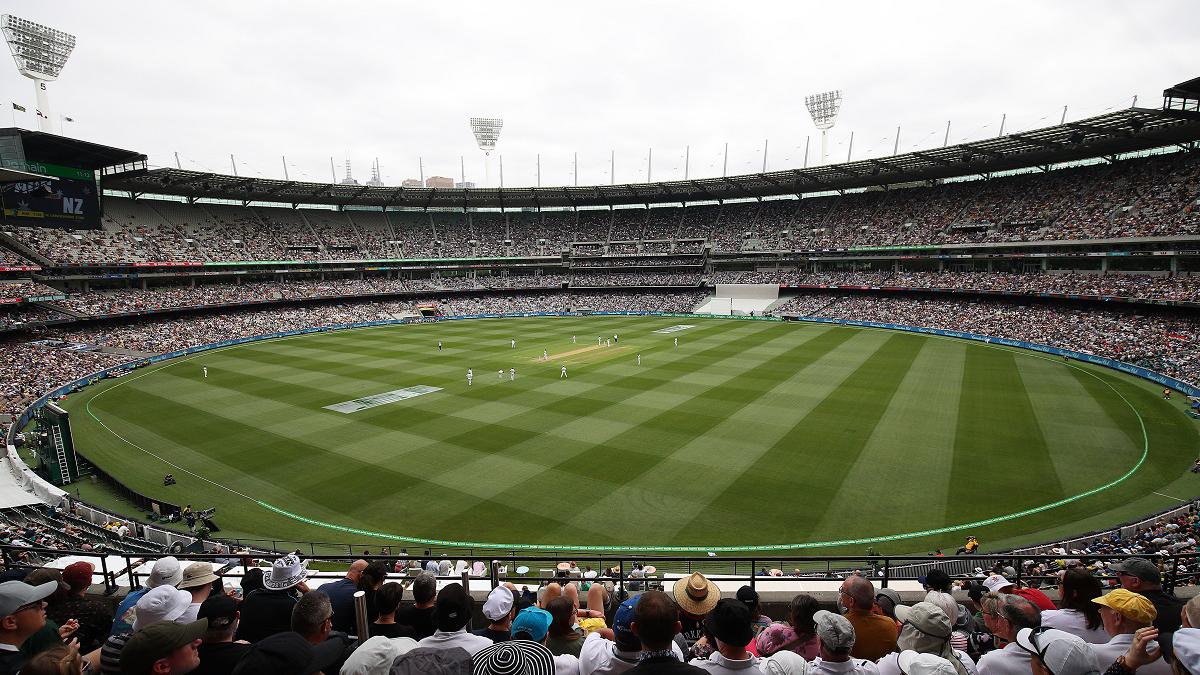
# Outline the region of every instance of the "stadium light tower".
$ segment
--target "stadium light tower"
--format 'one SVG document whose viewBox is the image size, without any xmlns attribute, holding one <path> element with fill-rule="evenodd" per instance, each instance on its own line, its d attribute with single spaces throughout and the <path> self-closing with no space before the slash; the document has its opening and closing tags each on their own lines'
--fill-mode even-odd
<svg viewBox="0 0 1200 675">
<path fill-rule="evenodd" d="M 51 116 L 46 83 L 57 79 L 77 43 L 75 36 L 16 16 L 5 14 L 0 19 L 0 27 L 9 46 L 20 73 L 34 81 L 35 85 L 39 131 L 52 133 Z"/>
<path fill-rule="evenodd" d="M 805 96 L 805 103 L 816 128 L 821 131 L 821 165 L 826 164 L 827 148 L 827 132 L 835 125 L 842 100 L 840 89 L 816 94 Z"/>
<path fill-rule="evenodd" d="M 469 123 L 479 148 L 485 155 L 485 180 L 484 185 L 490 187 L 490 154 L 496 147 L 503 124 L 503 119 L 495 118 L 482 118 L 472 117 Z"/>
</svg>

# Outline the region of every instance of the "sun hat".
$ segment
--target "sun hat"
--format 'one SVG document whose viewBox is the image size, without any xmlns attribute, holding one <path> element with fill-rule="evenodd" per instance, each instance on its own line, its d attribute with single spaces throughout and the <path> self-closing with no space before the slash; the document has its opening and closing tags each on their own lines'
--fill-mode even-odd
<svg viewBox="0 0 1200 675">
<path fill-rule="evenodd" d="M 149 590 L 137 600 L 134 610 L 133 630 L 138 631 L 157 623 L 167 621 L 173 621 L 183 615 L 193 600 L 190 593 L 173 587 L 164 585 Z"/>
<path fill-rule="evenodd" d="M 694 616 L 702 616 L 712 610 L 716 605 L 720 597 L 721 592 L 718 586 L 698 571 L 689 576 L 677 580 L 673 586 L 673 594 L 676 604 L 685 612 Z"/>
<path fill-rule="evenodd" d="M 408 637 L 394 638 L 389 638 L 382 636 L 374 636 L 361 644 L 346 660 L 337 675 L 372 675 L 388 672 L 395 658 L 415 648 L 417 643 L 414 639 Z"/>
<path fill-rule="evenodd" d="M 50 581 L 34 586 L 21 581 L 15 581 L 0 582 L 0 617 L 7 617 L 20 607 L 42 600 L 54 593 L 58 588 L 58 582 Z"/>
<path fill-rule="evenodd" d="M 1132 621 L 1148 625 L 1153 623 L 1157 617 L 1157 611 L 1152 602 L 1140 594 L 1123 589 L 1116 589 L 1100 597 L 1093 598 L 1092 602 L 1109 608 L 1121 614 Z"/>
<path fill-rule="evenodd" d="M 949 618 L 939 606 L 931 602 L 923 601 L 910 606 L 900 605 L 896 606 L 896 617 L 902 624 L 911 626 L 918 632 L 927 636 L 943 640 L 948 639 L 953 629 Z"/>
<path fill-rule="evenodd" d="M 721 642 L 731 646 L 744 647 L 754 638 L 750 609 L 742 602 L 736 599 L 728 598 L 723 598 L 717 604 L 705 617 L 705 626 L 708 632 Z"/>
<path fill-rule="evenodd" d="M 898 660 L 899 667 L 904 675 L 958 675 L 957 671 L 950 661 L 934 654 L 921 653 L 911 650 L 906 650 L 899 653 Z"/>
<path fill-rule="evenodd" d="M 1099 673 L 1096 662 L 1096 656 L 1092 649 L 1082 638 L 1065 631 L 1043 628 L 1024 628 L 1017 632 L 1016 643 L 1020 648 L 1039 658 L 1051 672 L 1057 675 L 1095 675 Z"/>
<path fill-rule="evenodd" d="M 220 578 L 213 573 L 213 568 L 211 564 L 206 562 L 193 562 L 186 567 L 183 571 L 182 578 L 175 586 L 180 589 L 187 589 L 205 586 L 211 584 Z"/>
<path fill-rule="evenodd" d="M 268 573 L 264 576 L 263 583 L 266 590 L 283 590 L 291 588 L 304 581 L 308 575 L 308 560 L 301 561 L 297 554 L 291 553 L 276 560 Z"/>
<path fill-rule="evenodd" d="M 471 675 L 555 675 L 555 661 L 553 653 L 546 647 L 538 643 L 525 640 L 516 640 L 493 644 L 477 652 L 472 659 Z"/>
<path fill-rule="evenodd" d="M 169 656 L 171 652 L 204 637 L 208 623 L 204 618 L 190 623 L 182 624 L 171 621 L 163 621 L 140 630 L 136 630 L 120 651 L 120 665 L 122 673 L 150 673 L 155 661 Z"/>
<path fill-rule="evenodd" d="M 1161 583 L 1161 573 L 1156 565 L 1151 561 L 1145 558 L 1139 557 L 1131 557 L 1122 561 L 1110 564 L 1108 568 L 1110 571 L 1121 573 L 1138 578 L 1151 583 Z"/>
<path fill-rule="evenodd" d="M 527 607 L 520 611 L 513 621 L 510 632 L 514 636 L 521 632 L 528 633 L 533 641 L 540 642 L 545 639 L 548 629 L 552 622 L 552 615 L 545 610 L 534 607 Z"/>
<path fill-rule="evenodd" d="M 792 651 L 784 650 L 767 657 L 760 658 L 759 667 L 766 675 L 808 675 L 810 664 L 802 656 Z"/>
<path fill-rule="evenodd" d="M 844 653 L 852 649 L 855 642 L 855 634 L 852 624 L 844 616 L 824 610 L 820 610 L 814 614 L 813 618 L 816 628 L 816 633 L 826 648 L 835 653 Z"/>
<path fill-rule="evenodd" d="M 91 586 L 95 567 L 92 563 L 85 561 L 77 561 L 67 566 L 63 571 L 62 575 L 63 581 L 73 588 Z"/>
<path fill-rule="evenodd" d="M 147 580 L 146 584 L 147 588 L 152 588 L 163 585 L 175 586 L 182 578 L 182 567 L 178 559 L 172 556 L 166 556 L 156 561 L 153 565 L 152 570 Z"/>
<path fill-rule="evenodd" d="M 504 619 L 511 611 L 515 603 L 515 599 L 513 591 L 505 586 L 501 585 L 496 587 L 489 593 L 488 597 L 483 606 L 482 611 L 483 615 L 488 619 L 492 621 L 498 621 Z"/>
<path fill-rule="evenodd" d="M 958 620 L 958 609 L 959 605 L 951 594 L 938 591 L 929 591 L 924 599 L 924 601 L 935 605 L 941 609 L 948 617 L 952 625 Z"/>
<path fill-rule="evenodd" d="M 1003 576 L 999 574 L 994 574 L 987 577 L 983 583 L 989 592 L 995 593 L 1000 592 L 1000 589 L 1015 585 L 1014 583 L 1009 581 Z"/>
<path fill-rule="evenodd" d="M 618 607 L 614 615 L 613 626 L 614 638 L 617 648 L 623 651 L 640 651 L 641 647 L 640 640 L 632 630 L 632 623 L 634 618 L 636 605 L 641 595 L 635 595 L 622 602 Z"/>
</svg>

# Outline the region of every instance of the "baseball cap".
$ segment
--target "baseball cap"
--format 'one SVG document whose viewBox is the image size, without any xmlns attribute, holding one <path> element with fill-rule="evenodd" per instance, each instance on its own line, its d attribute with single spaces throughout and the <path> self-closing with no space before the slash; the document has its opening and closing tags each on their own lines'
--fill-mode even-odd
<svg viewBox="0 0 1200 675">
<path fill-rule="evenodd" d="M 749 608 L 741 600 L 723 597 L 705 618 L 706 627 L 710 633 L 720 641 L 731 646 L 745 646 L 753 639 L 754 635 L 751 623 L 752 619 Z"/>
<path fill-rule="evenodd" d="M 58 582 L 50 581 L 34 586 L 21 581 L 7 581 L 0 584 L 0 617 L 8 616 L 14 613 L 18 608 L 44 599 L 54 593 L 58 587 Z"/>
<path fill-rule="evenodd" d="M 957 675 L 957 670 L 948 660 L 935 654 L 921 653 L 911 650 L 906 650 L 899 653 L 898 660 L 900 669 L 904 675 Z"/>
<path fill-rule="evenodd" d="M 1153 603 L 1140 594 L 1123 589 L 1115 589 L 1107 594 L 1091 599 L 1094 603 L 1108 607 L 1135 622 L 1148 625 L 1153 623 L 1157 616 L 1157 611 Z"/>
<path fill-rule="evenodd" d="M 549 627 L 552 622 L 552 617 L 548 611 L 534 607 L 527 607 L 518 613 L 511 627 L 511 634 L 515 636 L 518 632 L 524 632 L 530 635 L 533 641 L 540 642 L 545 638 Z"/>
<path fill-rule="evenodd" d="M 159 622 L 168 622 L 173 621 L 183 615 L 192 601 L 190 593 L 173 587 L 164 585 L 149 590 L 137 600 L 135 607 L 133 627 L 135 631 L 141 630 Z"/>
<path fill-rule="evenodd" d="M 488 597 L 483 606 L 482 613 L 488 620 L 497 621 L 503 619 L 510 613 L 515 603 L 515 599 L 512 590 L 502 585 L 496 587 L 489 593 Z"/>
<path fill-rule="evenodd" d="M 1161 583 L 1161 574 L 1158 568 L 1154 563 L 1147 559 L 1139 557 L 1131 557 L 1122 561 L 1110 564 L 1108 570 L 1133 576 L 1145 581 L 1156 584 Z"/>
<path fill-rule="evenodd" d="M 220 629 L 229 626 L 235 619 L 238 609 L 238 604 L 235 599 L 224 594 L 218 594 L 210 597 L 201 604 L 198 611 L 198 618 L 208 618 L 210 629 Z"/>
<path fill-rule="evenodd" d="M 193 562 L 183 569 L 181 580 L 175 584 L 178 589 L 187 589 L 199 587 L 211 584 L 219 578 L 213 572 L 213 568 L 211 564 L 206 562 Z"/>
<path fill-rule="evenodd" d="M 755 589 L 747 585 L 744 585 L 737 590 L 736 599 L 744 604 L 748 607 L 752 607 L 758 604 L 760 599 L 759 595 Z"/>
<path fill-rule="evenodd" d="M 121 672 L 131 675 L 137 675 L 150 672 L 154 662 L 169 655 L 173 651 L 203 637 L 208 625 L 207 620 L 202 619 L 188 624 L 181 624 L 168 621 L 160 622 L 135 632 L 121 651 L 120 656 Z"/>
<path fill-rule="evenodd" d="M 781 650 L 770 656 L 761 658 L 758 667 L 767 675 L 807 675 L 811 666 L 802 656 L 789 650 Z"/>
<path fill-rule="evenodd" d="M 158 586 L 165 585 L 175 586 L 182 578 L 182 567 L 178 559 L 172 556 L 166 556 L 156 561 L 152 566 L 152 570 L 146 583 L 147 588 L 154 588 Z"/>
<path fill-rule="evenodd" d="M 632 624 L 634 617 L 636 604 L 641 594 L 629 598 L 620 604 L 615 613 L 613 622 L 614 640 L 619 650 L 626 651 L 640 651 L 641 647 L 640 640 L 632 630 Z"/>
<path fill-rule="evenodd" d="M 1096 656 L 1089 645 L 1081 638 L 1065 631 L 1043 627 L 1039 628 L 1024 628 L 1017 632 L 1016 642 L 1020 648 L 1039 658 L 1054 675 L 1095 675 L 1099 673 L 1096 663 Z"/>
<path fill-rule="evenodd" d="M 93 574 L 95 568 L 94 565 L 86 561 L 77 561 L 67 566 L 63 571 L 62 575 L 64 582 L 73 587 L 91 586 Z"/>
<path fill-rule="evenodd" d="M 853 647 L 855 640 L 854 630 L 848 619 L 840 615 L 824 610 L 819 610 L 813 617 L 816 628 L 816 634 L 824 645 L 832 652 L 843 653 L 847 652 Z"/>
<path fill-rule="evenodd" d="M 447 632 L 457 631 L 465 626 L 470 621 L 473 605 L 473 600 L 460 583 L 451 583 L 441 589 L 437 595 L 433 616 L 434 622 L 438 629 Z"/>
<path fill-rule="evenodd" d="M 1000 592 L 1000 589 L 1010 586 L 1014 586 L 1015 584 L 1009 581 L 1003 576 L 999 574 L 994 574 L 987 577 L 983 583 L 988 591 L 994 593 Z"/>
</svg>

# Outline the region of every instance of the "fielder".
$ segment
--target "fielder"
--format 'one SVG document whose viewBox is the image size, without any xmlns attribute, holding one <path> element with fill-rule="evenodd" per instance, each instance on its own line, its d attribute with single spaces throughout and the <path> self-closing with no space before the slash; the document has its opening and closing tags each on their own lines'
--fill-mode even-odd
<svg viewBox="0 0 1200 675">
<path fill-rule="evenodd" d="M 637 365 L 640 366 L 641 364 L 641 353 L 637 354 Z"/>
<path fill-rule="evenodd" d="M 505 370 L 502 369 L 498 370 L 498 379 L 502 381 L 504 376 L 504 371 Z"/>
<path fill-rule="evenodd" d="M 203 367 L 202 368 L 203 372 L 203 376 L 206 380 L 207 379 L 208 375 L 208 370 L 206 366 L 205 366 Z"/>
<path fill-rule="evenodd" d="M 609 340 L 606 340 L 606 345 L 607 347 L 611 347 L 612 346 L 612 342 L 611 339 L 607 339 Z"/>
<path fill-rule="evenodd" d="M 440 351 L 444 350 L 443 349 L 443 344 L 441 340 L 439 340 L 437 344 L 437 349 Z"/>
<path fill-rule="evenodd" d="M 510 348 L 515 349 L 516 344 L 516 340 L 515 339 L 511 339 L 510 346 Z"/>
<path fill-rule="evenodd" d="M 601 336 L 598 336 L 597 338 L 597 342 L 598 346 L 602 346 L 602 340 Z"/>
<path fill-rule="evenodd" d="M 678 339 L 676 336 L 674 339 L 674 347 L 677 348 L 678 346 Z"/>
<path fill-rule="evenodd" d="M 564 364 L 561 368 L 560 375 L 560 379 L 568 378 L 567 372 L 567 368 Z"/>
<path fill-rule="evenodd" d="M 572 337 L 572 344 L 576 344 L 576 337 L 574 334 Z"/>
<path fill-rule="evenodd" d="M 509 375 L 510 381 L 515 381 L 515 368 L 510 368 L 509 371 Z"/>
<path fill-rule="evenodd" d="M 548 360 L 548 354 L 547 350 L 544 349 L 542 359 L 544 360 Z"/>
<path fill-rule="evenodd" d="M 614 334 L 612 339 L 614 343 L 617 343 L 618 341 L 618 335 L 616 334 Z"/>
<path fill-rule="evenodd" d="M 472 369 L 468 369 L 466 375 L 468 386 L 472 386 L 473 376 L 473 371 Z"/>
</svg>

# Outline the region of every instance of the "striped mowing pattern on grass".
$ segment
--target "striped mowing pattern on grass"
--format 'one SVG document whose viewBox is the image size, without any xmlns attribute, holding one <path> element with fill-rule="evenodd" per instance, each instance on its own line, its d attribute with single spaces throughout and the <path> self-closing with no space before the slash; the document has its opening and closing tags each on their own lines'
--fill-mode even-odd
<svg viewBox="0 0 1200 675">
<path fill-rule="evenodd" d="M 1003 348 L 923 335 L 818 325 L 702 320 L 681 334 L 656 334 L 676 318 L 580 317 L 463 321 L 327 333 L 225 349 L 157 366 L 73 396 L 67 406 L 91 412 L 73 416 L 81 452 L 136 489 L 168 501 L 224 506 L 217 520 L 232 535 L 337 541 L 345 535 L 259 506 L 254 499 L 315 521 L 368 531 L 444 540 L 628 546 L 732 546 L 814 542 L 905 533 L 964 523 L 1047 504 L 1112 481 L 1134 466 L 1144 451 L 1138 413 L 1149 423 L 1150 454 L 1145 467 L 1117 487 L 1057 509 L 987 526 L 975 533 L 984 538 L 1036 541 L 1068 519 L 1110 513 L 1115 520 L 1126 503 L 1184 472 L 1195 451 L 1195 428 L 1146 386 L 1128 377 Z M 345 415 L 325 406 L 418 384 L 443 390 Z M 960 533 L 896 543 L 893 552 L 956 545 Z M 620 345 L 566 355 L 617 332 Z M 172 470 L 180 484 L 163 488 L 160 477 Z M 492 374 L 516 367 L 515 382 Z M 561 364 L 569 364 L 571 379 L 558 379 Z M 475 369 L 475 385 L 466 387 L 466 368 Z"/>
</svg>

